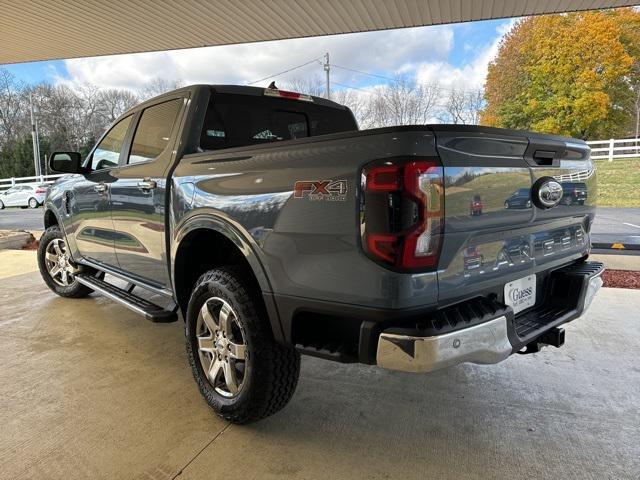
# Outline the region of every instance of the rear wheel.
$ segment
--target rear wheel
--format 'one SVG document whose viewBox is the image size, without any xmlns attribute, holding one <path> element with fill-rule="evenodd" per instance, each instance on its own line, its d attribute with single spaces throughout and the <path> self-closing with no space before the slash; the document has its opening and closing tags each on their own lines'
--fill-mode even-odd
<svg viewBox="0 0 640 480">
<path fill-rule="evenodd" d="M 0 210 L 3 210 L 5 207 L 4 203 L 0 200 Z"/>
<path fill-rule="evenodd" d="M 233 267 L 224 267 L 205 273 L 198 281 L 189 302 L 186 321 L 186 336 L 187 352 L 194 377 L 204 398 L 217 414 L 229 421 L 240 424 L 255 421 L 273 414 L 283 408 L 291 398 L 296 388 L 300 367 L 300 357 L 294 348 L 281 345 L 275 341 L 258 292 L 251 288 L 240 269 Z"/>
<path fill-rule="evenodd" d="M 43 234 L 40 240 L 38 250 L 38 262 L 40 271 L 43 278 L 48 287 L 57 294 L 64 297 L 75 298 L 83 297 L 91 293 L 91 289 L 79 283 L 74 277 L 80 273 L 93 273 L 94 271 L 88 267 L 75 264 L 71 258 L 64 236 L 56 225 L 47 229 Z"/>
<path fill-rule="evenodd" d="M 28 206 L 33 209 L 37 208 L 39 205 L 39 203 L 37 199 L 32 197 L 32 198 L 29 199 Z"/>
</svg>

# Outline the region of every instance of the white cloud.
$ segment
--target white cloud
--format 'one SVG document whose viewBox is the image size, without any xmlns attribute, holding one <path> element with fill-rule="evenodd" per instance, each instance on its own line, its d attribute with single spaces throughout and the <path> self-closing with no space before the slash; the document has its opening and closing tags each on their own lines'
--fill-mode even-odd
<svg viewBox="0 0 640 480">
<path fill-rule="evenodd" d="M 388 75 L 397 72 L 414 70 L 415 66 L 424 62 L 444 63 L 453 45 L 453 28 L 449 26 L 435 26 L 406 29 L 276 41 L 238 45 L 78 59 L 69 59 L 64 62 L 69 77 L 58 76 L 55 81 L 73 84 L 90 83 L 106 88 L 127 88 L 135 90 L 154 78 L 162 78 L 170 81 L 181 80 L 186 84 L 199 83 L 227 83 L 242 84 L 279 72 L 321 56 L 329 50 L 332 63 L 370 72 L 382 72 Z M 276 78 L 281 81 L 302 76 L 324 75 L 320 63 L 315 63 Z M 332 78 L 341 83 L 358 84 L 363 78 L 357 74 L 336 68 L 332 70 Z M 268 85 L 267 80 L 259 85 Z"/>
<path fill-rule="evenodd" d="M 420 83 L 438 83 L 444 88 L 455 88 L 478 89 L 483 87 L 486 79 L 489 64 L 497 55 L 500 43 L 502 39 L 513 27 L 518 19 L 513 19 L 500 25 L 496 29 L 497 37 L 488 45 L 477 49 L 478 55 L 468 64 L 460 66 L 455 66 L 449 63 L 440 61 L 436 62 L 425 62 L 416 67 L 416 80 Z"/>
</svg>

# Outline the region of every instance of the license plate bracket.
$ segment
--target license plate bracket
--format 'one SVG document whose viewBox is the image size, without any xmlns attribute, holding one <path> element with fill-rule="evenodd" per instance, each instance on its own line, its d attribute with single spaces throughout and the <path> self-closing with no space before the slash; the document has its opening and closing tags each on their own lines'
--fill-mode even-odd
<svg viewBox="0 0 640 480">
<path fill-rule="evenodd" d="M 529 275 L 505 284 L 504 289 L 504 301 L 506 305 L 511 306 L 515 314 L 520 312 L 535 305 L 536 299 L 536 275 L 534 274 Z"/>
</svg>

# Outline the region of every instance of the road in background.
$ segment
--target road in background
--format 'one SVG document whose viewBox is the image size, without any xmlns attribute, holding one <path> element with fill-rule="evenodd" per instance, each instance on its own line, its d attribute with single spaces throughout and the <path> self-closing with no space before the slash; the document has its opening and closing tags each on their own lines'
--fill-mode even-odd
<svg viewBox="0 0 640 480">
<path fill-rule="evenodd" d="M 640 247 L 640 208 L 619 208 L 599 207 L 597 211 L 596 219 L 593 225 L 591 239 L 595 247 L 609 248 L 614 244 L 624 244 L 626 249 Z M 640 253 L 640 250 L 635 250 L 636 253 Z"/>
<path fill-rule="evenodd" d="M 623 235 L 640 236 L 640 208 L 621 208 L 599 207 L 597 210 L 596 220 L 592 228 L 592 233 L 600 235 L 601 234 L 612 235 L 610 234 Z"/>
<path fill-rule="evenodd" d="M 41 208 L 32 209 L 10 208 L 5 208 L 4 210 L 0 210 L 0 230 L 16 230 L 39 231 L 44 229 L 43 220 L 43 209 Z"/>
<path fill-rule="evenodd" d="M 596 220 L 592 228 L 592 242 L 611 243 L 640 244 L 640 208 L 617 208 L 599 207 L 597 213 Z M 10 208 L 0 211 L 0 230 L 11 230 L 15 229 L 32 231 L 44 230 L 42 208 L 34 209 L 22 209 Z"/>
</svg>

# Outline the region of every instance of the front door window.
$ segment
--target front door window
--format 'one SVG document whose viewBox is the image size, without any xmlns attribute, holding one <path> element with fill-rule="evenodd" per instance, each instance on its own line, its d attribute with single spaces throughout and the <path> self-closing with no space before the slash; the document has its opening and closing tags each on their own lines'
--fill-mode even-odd
<svg viewBox="0 0 640 480">
<path fill-rule="evenodd" d="M 118 166 L 120 152 L 126 136 L 132 116 L 129 116 L 115 124 L 109 132 L 95 149 L 93 154 L 90 158 L 90 162 L 89 166 L 91 171 L 96 171 L 116 167 Z"/>
</svg>

